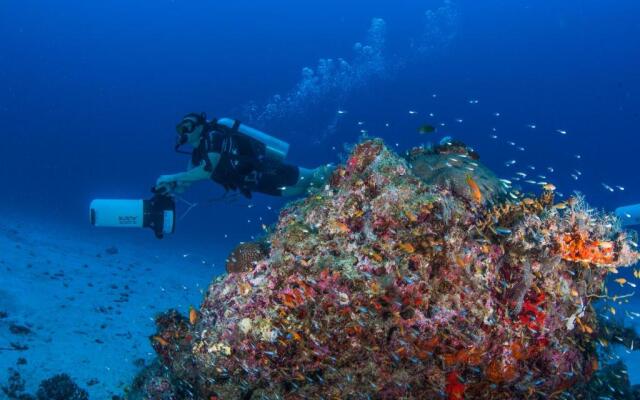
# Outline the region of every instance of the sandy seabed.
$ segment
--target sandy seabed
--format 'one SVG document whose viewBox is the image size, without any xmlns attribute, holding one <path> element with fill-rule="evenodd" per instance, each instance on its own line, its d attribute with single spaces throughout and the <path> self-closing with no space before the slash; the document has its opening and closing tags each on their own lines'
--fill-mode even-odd
<svg viewBox="0 0 640 400">
<path fill-rule="evenodd" d="M 118 231 L 100 231 L 81 228 L 76 232 L 63 227 L 26 222 L 15 216 L 3 215 L 0 220 L 0 387 L 6 383 L 10 368 L 17 370 L 26 382 L 26 392 L 34 394 L 40 381 L 60 373 L 67 373 L 94 399 L 110 399 L 115 395 L 121 395 L 136 373 L 155 356 L 147 338 L 154 332 L 153 316 L 171 307 L 187 313 L 190 304 L 198 305 L 202 298 L 202 290 L 221 270 L 225 256 L 213 257 L 207 261 L 186 251 L 170 241 L 157 244 L 149 231 L 148 246 L 127 240 L 128 235 Z M 118 253 L 110 254 L 109 248 L 116 248 Z"/>
</svg>

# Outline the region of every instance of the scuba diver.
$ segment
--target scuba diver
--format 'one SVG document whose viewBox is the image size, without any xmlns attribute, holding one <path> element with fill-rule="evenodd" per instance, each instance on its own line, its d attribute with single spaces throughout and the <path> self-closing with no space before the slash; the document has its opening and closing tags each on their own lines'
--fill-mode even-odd
<svg viewBox="0 0 640 400">
<path fill-rule="evenodd" d="M 211 179 L 225 187 L 225 195 L 231 190 L 236 190 L 249 199 L 253 192 L 276 196 L 292 196 L 305 194 L 310 187 L 323 185 L 335 168 L 331 163 L 314 169 L 308 169 L 284 163 L 290 144 L 243 124 L 236 120 L 226 118 L 207 121 L 205 113 L 190 113 L 183 118 L 176 128 L 177 132 L 175 151 L 191 155 L 187 171 L 169 175 L 161 175 L 152 189 L 153 197 L 149 199 L 95 199 L 90 204 L 90 221 L 93 226 L 102 227 L 135 228 L 151 228 L 158 239 L 176 230 L 176 206 L 174 198 L 191 186 L 194 182 Z M 190 152 L 179 149 L 187 143 L 193 148 Z M 190 209 L 196 205 L 190 205 Z"/>
<path fill-rule="evenodd" d="M 335 167 L 330 164 L 313 169 L 309 169 L 285 163 L 289 147 L 287 143 L 229 118 L 207 120 L 205 113 L 190 113 L 185 116 L 176 127 L 177 137 L 175 148 L 177 152 L 191 155 L 187 171 L 169 175 L 163 175 L 158 178 L 153 190 L 156 194 L 171 195 L 183 192 L 195 182 L 210 179 L 222 185 L 226 191 L 236 190 L 249 199 L 254 192 L 275 196 L 292 196 L 304 194 L 310 187 L 323 185 Z M 179 149 L 187 143 L 192 147 L 191 153 Z"/>
</svg>

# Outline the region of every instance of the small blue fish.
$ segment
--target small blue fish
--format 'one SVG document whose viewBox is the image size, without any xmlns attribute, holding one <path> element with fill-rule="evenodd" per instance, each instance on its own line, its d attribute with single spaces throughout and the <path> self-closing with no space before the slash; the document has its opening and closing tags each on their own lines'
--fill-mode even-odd
<svg viewBox="0 0 640 400">
<path fill-rule="evenodd" d="M 513 232 L 510 229 L 502 227 L 499 227 L 495 228 L 496 233 L 500 235 L 509 235 Z"/>
</svg>

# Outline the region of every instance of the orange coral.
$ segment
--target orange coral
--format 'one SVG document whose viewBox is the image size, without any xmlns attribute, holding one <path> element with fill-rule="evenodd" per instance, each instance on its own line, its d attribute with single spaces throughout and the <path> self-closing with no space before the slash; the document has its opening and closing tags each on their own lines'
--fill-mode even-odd
<svg viewBox="0 0 640 400">
<path fill-rule="evenodd" d="M 525 360 L 527 359 L 529 355 L 525 352 L 525 350 L 523 346 L 520 342 L 513 342 L 510 347 L 511 353 L 514 359 L 521 361 L 521 360 Z"/>
<path fill-rule="evenodd" d="M 580 232 L 569 234 L 565 234 L 559 241 L 561 256 L 563 260 L 578 262 L 586 262 L 598 265 L 610 265 L 615 261 L 614 252 L 614 247 L 612 242 L 606 241 L 589 240 L 586 235 Z"/>
<path fill-rule="evenodd" d="M 280 300 L 283 305 L 289 308 L 296 308 L 300 306 L 305 303 L 307 299 L 313 295 L 313 290 L 302 283 L 301 287 L 296 288 L 292 288 L 288 287 L 281 292 L 277 294 L 277 298 Z"/>
<path fill-rule="evenodd" d="M 456 353 L 447 353 L 442 356 L 444 362 L 446 366 L 451 366 L 455 364 L 464 364 L 472 366 L 479 366 L 482 362 L 482 351 L 476 348 L 472 348 L 468 349 L 464 349 L 460 350 Z"/>
<path fill-rule="evenodd" d="M 469 365 L 473 366 L 477 366 L 481 364 L 483 355 L 482 351 L 476 348 L 473 348 L 465 352 L 462 352 L 458 354 L 459 359 L 461 359 Z"/>
<path fill-rule="evenodd" d="M 513 380 L 517 374 L 516 367 L 511 363 L 505 363 L 503 360 L 496 359 L 491 361 L 485 371 L 486 376 L 491 382 L 496 383 L 508 382 Z"/>
</svg>

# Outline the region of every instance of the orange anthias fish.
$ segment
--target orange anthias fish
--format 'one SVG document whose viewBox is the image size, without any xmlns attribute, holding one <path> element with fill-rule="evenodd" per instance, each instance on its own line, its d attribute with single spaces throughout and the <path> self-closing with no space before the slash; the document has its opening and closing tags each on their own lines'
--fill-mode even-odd
<svg viewBox="0 0 640 400">
<path fill-rule="evenodd" d="M 191 325 L 195 325 L 198 321 L 198 317 L 199 318 L 197 310 L 192 306 L 190 306 L 189 313 L 189 320 Z"/>
<path fill-rule="evenodd" d="M 466 182 L 469 186 L 473 200 L 478 203 L 482 203 L 482 194 L 478 185 L 477 184 L 470 175 L 466 175 Z"/>
<path fill-rule="evenodd" d="M 415 252 L 415 249 L 413 245 L 409 243 L 403 243 L 399 245 L 399 248 L 408 253 L 411 254 Z"/>
<path fill-rule="evenodd" d="M 162 346 L 168 346 L 169 344 L 169 342 L 165 339 L 160 336 L 157 335 L 152 337 L 153 340 L 158 343 Z"/>
<path fill-rule="evenodd" d="M 346 234 L 346 233 L 350 233 L 351 231 L 348 225 L 342 222 L 336 221 L 334 224 L 334 228 L 341 233 Z"/>
<path fill-rule="evenodd" d="M 619 279 L 615 279 L 614 281 L 622 286 L 627 282 L 625 278 L 617 278 Z"/>
</svg>

